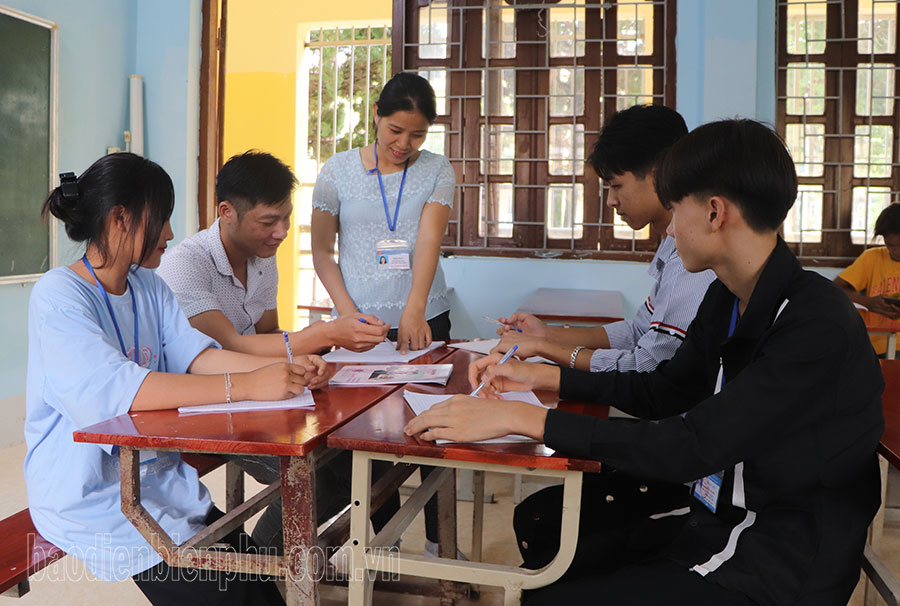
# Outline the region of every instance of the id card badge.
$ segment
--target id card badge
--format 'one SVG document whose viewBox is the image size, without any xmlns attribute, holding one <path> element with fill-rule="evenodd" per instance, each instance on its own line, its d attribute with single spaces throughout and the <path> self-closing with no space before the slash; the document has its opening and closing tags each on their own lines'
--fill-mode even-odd
<svg viewBox="0 0 900 606">
<path fill-rule="evenodd" d="M 694 482 L 692 492 L 693 496 L 702 502 L 712 513 L 716 512 L 718 498 L 724 475 L 723 471 L 707 476 Z"/>
<path fill-rule="evenodd" d="M 403 270 L 409 270 L 411 266 L 410 263 L 410 248 L 409 243 L 405 240 L 381 240 L 376 243 L 376 262 L 379 270 L 386 270 L 390 269 Z"/>
</svg>

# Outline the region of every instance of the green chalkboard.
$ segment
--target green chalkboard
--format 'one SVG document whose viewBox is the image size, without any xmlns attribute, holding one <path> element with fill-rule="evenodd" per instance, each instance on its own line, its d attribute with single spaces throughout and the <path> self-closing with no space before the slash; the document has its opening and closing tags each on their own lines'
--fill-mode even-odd
<svg viewBox="0 0 900 606">
<path fill-rule="evenodd" d="M 52 29 L 22 19 L 16 16 L 0 12 L 0 278 L 36 274 L 48 270 L 50 261 L 50 240 L 48 227 L 40 220 L 40 208 L 51 186 L 50 174 L 52 147 L 52 87 L 51 78 L 52 44 Z"/>
</svg>

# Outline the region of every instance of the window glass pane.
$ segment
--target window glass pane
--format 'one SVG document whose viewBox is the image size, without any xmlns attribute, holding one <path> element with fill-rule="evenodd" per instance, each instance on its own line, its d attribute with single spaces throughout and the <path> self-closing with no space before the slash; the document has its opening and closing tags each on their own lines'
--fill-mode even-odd
<svg viewBox="0 0 900 606">
<path fill-rule="evenodd" d="M 825 105 L 825 65 L 821 63 L 789 63 L 787 69 L 787 114 L 820 115 L 824 113 Z"/>
<path fill-rule="evenodd" d="M 550 116 L 559 116 L 582 115 L 584 111 L 584 70 L 579 68 L 564 68 L 550 68 L 550 95 L 549 110 Z"/>
<path fill-rule="evenodd" d="M 502 116 L 513 116 L 515 104 L 515 69 L 490 69 L 482 72 L 482 89 L 484 93 L 481 99 L 481 115 Z M 487 99 L 489 111 L 485 113 L 485 99 Z"/>
<path fill-rule="evenodd" d="M 894 74 L 895 66 L 888 64 L 859 64 L 857 69 L 856 106 L 856 114 L 861 115 L 889 115 L 893 114 Z"/>
<path fill-rule="evenodd" d="M 784 222 L 784 239 L 789 242 L 820 243 L 822 238 L 822 224 L 823 190 L 821 185 L 800 184 L 798 188 L 798 195 Z"/>
<path fill-rule="evenodd" d="M 485 189 L 483 185 L 479 187 L 480 194 L 479 199 L 479 224 L 478 235 L 482 238 L 487 230 L 488 237 L 499 237 L 508 238 L 513 236 L 513 188 L 511 183 L 495 183 L 489 185 L 488 191 L 490 192 L 489 200 L 485 198 Z"/>
<path fill-rule="evenodd" d="M 446 0 L 433 0 L 426 5 L 419 8 L 418 54 L 420 58 L 427 58 L 436 59 L 449 57 L 449 52 L 450 12 Z"/>
<path fill-rule="evenodd" d="M 580 124 L 575 125 L 565 124 L 563 125 L 551 125 L 549 131 L 548 172 L 552 175 L 574 174 L 583 175 L 584 155 L 584 126 Z"/>
<path fill-rule="evenodd" d="M 854 187 L 851 220 L 851 239 L 854 244 L 866 244 L 874 240 L 873 232 L 875 223 L 881 211 L 890 204 L 890 187 Z"/>
<path fill-rule="evenodd" d="M 895 0 L 859 0 L 858 13 L 858 40 L 857 44 L 858 52 L 862 54 L 876 53 L 894 53 L 896 46 L 897 18 L 897 4 Z"/>
<path fill-rule="evenodd" d="M 653 67 L 618 67 L 617 72 L 617 109 L 620 110 L 638 104 L 651 104 L 653 100 Z"/>
<path fill-rule="evenodd" d="M 514 7 L 507 5 L 500 0 L 490 0 L 482 13 L 483 38 L 482 57 L 497 58 L 512 58 L 516 57 L 515 32 L 515 16 Z"/>
<path fill-rule="evenodd" d="M 489 141 L 489 150 L 486 156 L 482 151 L 481 158 L 488 157 L 489 173 L 494 174 L 513 174 L 513 159 L 515 155 L 515 137 L 513 125 L 503 124 L 490 124 Z M 485 130 L 482 125 L 480 141 L 483 147 Z M 485 173 L 485 161 L 483 158 L 480 164 L 480 172 Z"/>
<path fill-rule="evenodd" d="M 443 69 L 431 69 L 429 70 L 420 70 L 417 74 L 428 80 L 435 92 L 436 102 L 436 110 L 439 115 L 447 115 L 446 105 L 447 89 L 447 72 Z"/>
<path fill-rule="evenodd" d="M 583 184 L 573 185 L 552 185 L 547 188 L 547 202 L 546 207 L 547 211 L 546 222 L 548 238 L 557 239 L 578 239 L 582 237 L 583 229 Z"/>
<path fill-rule="evenodd" d="M 584 56 L 585 50 L 585 19 L 584 0 L 562 0 L 559 4 L 549 9 L 549 49 L 551 57 L 563 57 Z"/>
<path fill-rule="evenodd" d="M 446 125 L 442 124 L 432 124 L 429 128 L 425 141 L 421 147 L 421 148 L 437 154 L 446 155 Z"/>
<path fill-rule="evenodd" d="M 616 3 L 617 27 L 617 51 L 620 56 L 632 56 L 651 55 L 653 51 L 653 3 L 647 0 L 632 0 L 632 1 Z"/>
<path fill-rule="evenodd" d="M 791 54 L 820 54 L 825 52 L 826 24 L 826 12 L 827 4 L 823 2 L 807 2 L 803 0 L 790 0 L 787 9 L 787 27 L 786 36 L 787 52 Z"/>
<path fill-rule="evenodd" d="M 859 178 L 891 178 L 891 164 L 893 144 L 893 128 L 889 126 L 873 126 L 864 125 L 855 127 L 854 154 L 854 167 L 853 176 Z"/>
<path fill-rule="evenodd" d="M 814 177 L 824 175 L 824 158 L 825 124 L 787 124 L 786 129 L 786 141 L 795 164 L 798 176 Z"/>
</svg>

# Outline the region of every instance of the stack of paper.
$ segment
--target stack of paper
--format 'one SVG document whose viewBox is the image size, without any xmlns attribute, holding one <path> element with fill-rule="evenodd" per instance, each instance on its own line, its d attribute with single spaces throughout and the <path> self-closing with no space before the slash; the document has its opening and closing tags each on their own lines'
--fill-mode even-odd
<svg viewBox="0 0 900 606">
<path fill-rule="evenodd" d="M 416 383 L 436 383 L 442 385 L 446 385 L 453 369 L 453 364 L 439 364 L 435 365 L 378 365 L 346 366 L 340 369 L 330 380 L 330 385 L 349 386 L 378 385 Z"/>
<path fill-rule="evenodd" d="M 435 349 L 444 345 L 444 341 L 435 341 L 427 348 L 420 350 L 411 350 L 402 355 L 394 343 L 386 342 L 380 343 L 370 350 L 363 352 L 354 352 L 341 348 L 324 355 L 323 359 L 327 362 L 336 363 L 354 363 L 358 364 L 371 363 L 375 364 L 396 363 L 404 363 L 409 362 Z"/>
<path fill-rule="evenodd" d="M 417 416 L 428 410 L 433 406 L 452 397 L 452 395 L 440 394 L 436 395 L 426 394 L 404 390 L 404 399 Z M 526 392 L 508 392 L 501 394 L 503 399 L 511 401 L 520 401 L 546 408 L 532 391 Z M 494 444 L 528 442 L 535 442 L 530 438 L 525 436 L 513 434 L 502 437 L 479 441 L 480 444 Z M 435 440 L 439 444 L 445 444 L 451 442 L 450 440 Z M 490 400 L 485 400 L 485 405 L 490 405 Z"/>
<path fill-rule="evenodd" d="M 476 340 L 467 342 L 453 343 L 449 344 L 448 347 L 460 349 L 486 355 L 490 354 L 491 350 L 499 344 L 500 340 L 498 337 L 493 339 Z M 525 359 L 526 362 L 535 363 L 541 363 L 556 364 L 553 361 L 541 356 L 533 356 Z"/>
<path fill-rule="evenodd" d="M 228 413 L 254 411 L 311 408 L 315 408 L 315 402 L 312 393 L 309 389 L 305 389 L 302 393 L 288 399 L 279 401 L 261 401 L 249 400 L 203 405 L 178 407 L 178 413 L 183 414 L 197 414 Z"/>
</svg>

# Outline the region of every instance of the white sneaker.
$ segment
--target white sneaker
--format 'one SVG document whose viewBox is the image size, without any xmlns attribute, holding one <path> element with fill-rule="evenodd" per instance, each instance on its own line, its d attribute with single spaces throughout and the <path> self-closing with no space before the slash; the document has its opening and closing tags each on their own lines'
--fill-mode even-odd
<svg viewBox="0 0 900 606">
<path fill-rule="evenodd" d="M 423 555 L 430 557 L 438 557 L 438 553 L 439 549 L 438 543 L 427 539 L 426 538 Z M 457 548 L 456 560 L 468 561 L 468 559 L 462 551 Z"/>
</svg>

